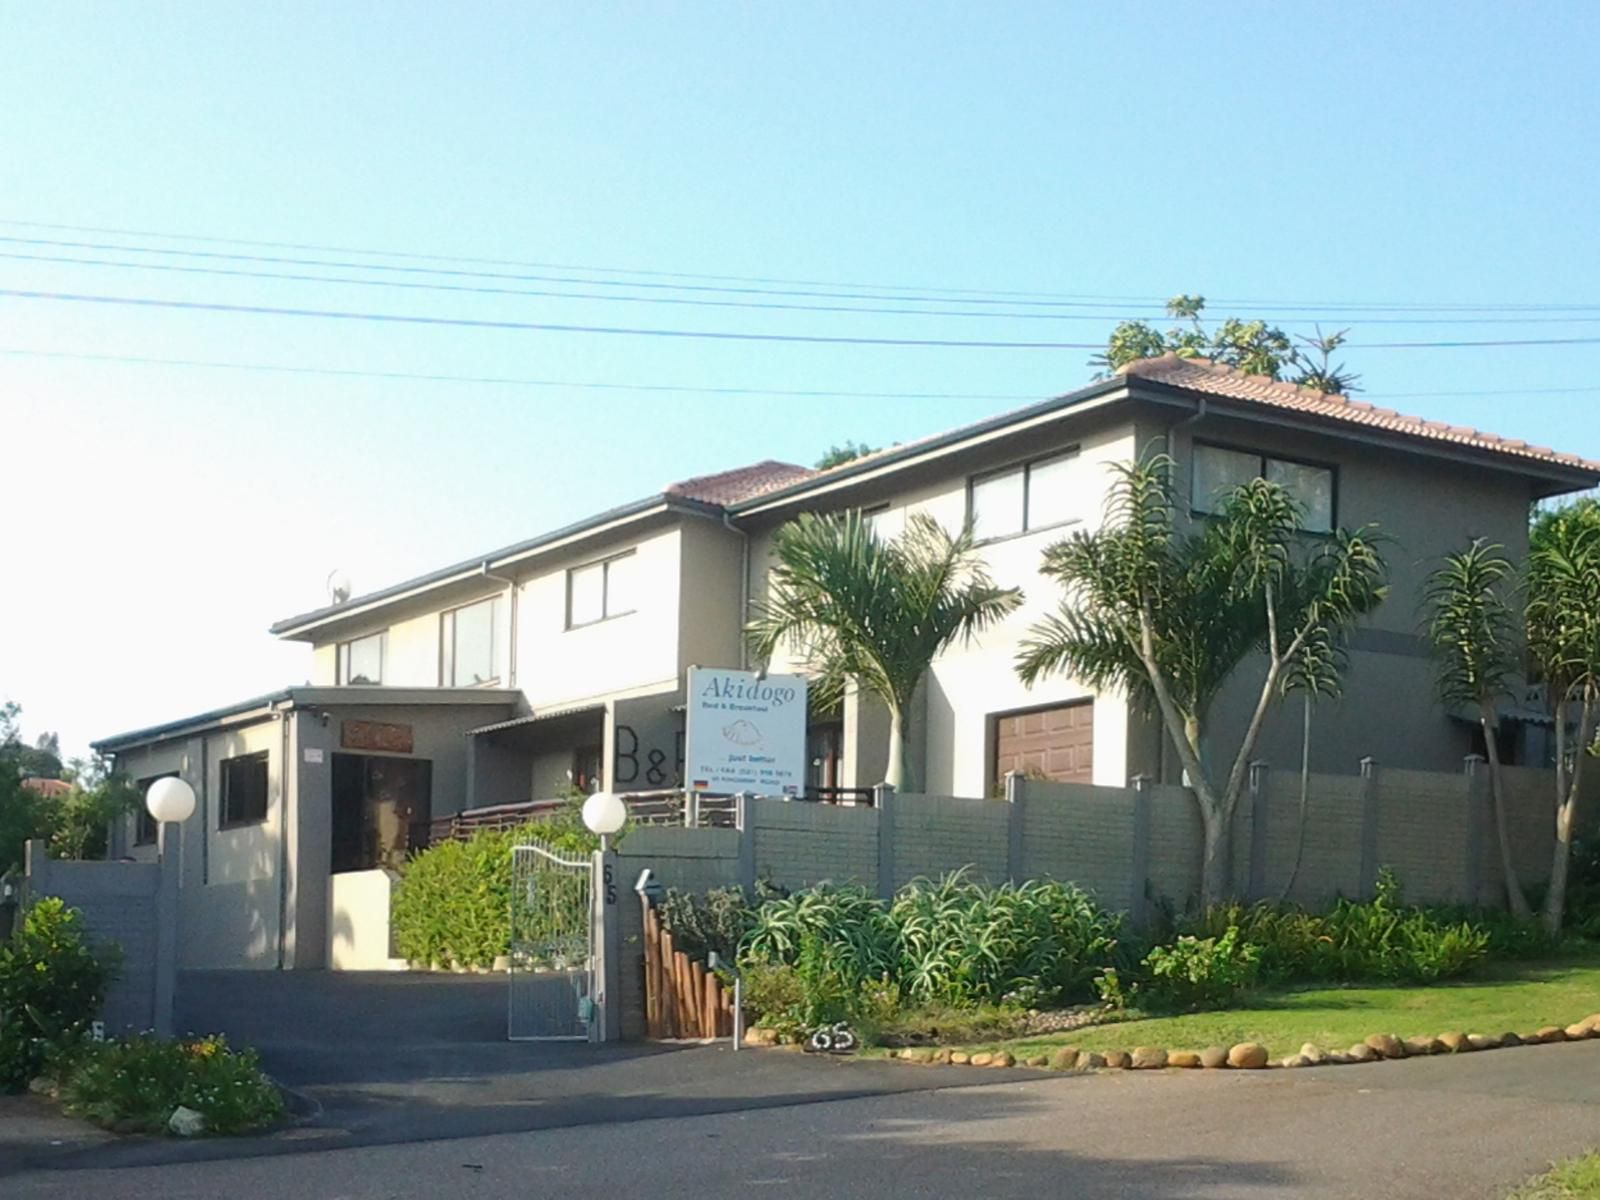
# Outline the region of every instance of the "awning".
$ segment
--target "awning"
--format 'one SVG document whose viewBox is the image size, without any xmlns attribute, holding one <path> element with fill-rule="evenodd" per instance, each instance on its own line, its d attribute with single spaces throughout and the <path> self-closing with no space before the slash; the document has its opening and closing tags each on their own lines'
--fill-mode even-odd
<svg viewBox="0 0 1600 1200">
<path fill-rule="evenodd" d="M 603 714 L 605 710 L 605 704 L 587 704 L 550 708 L 539 711 L 516 718 L 467 730 L 467 736 L 476 736 L 534 724 L 555 719 L 588 713 Z"/>
</svg>

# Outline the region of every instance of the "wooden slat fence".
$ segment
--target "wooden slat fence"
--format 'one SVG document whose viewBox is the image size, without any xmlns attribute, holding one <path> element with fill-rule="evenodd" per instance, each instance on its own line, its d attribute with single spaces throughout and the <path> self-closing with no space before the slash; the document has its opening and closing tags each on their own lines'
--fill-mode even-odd
<svg viewBox="0 0 1600 1200">
<path fill-rule="evenodd" d="M 671 932 L 666 930 L 648 899 L 643 899 L 646 1033 L 650 1039 L 709 1039 L 734 1035 L 733 997 L 731 989 L 724 988 L 716 975 L 675 947 Z"/>
</svg>

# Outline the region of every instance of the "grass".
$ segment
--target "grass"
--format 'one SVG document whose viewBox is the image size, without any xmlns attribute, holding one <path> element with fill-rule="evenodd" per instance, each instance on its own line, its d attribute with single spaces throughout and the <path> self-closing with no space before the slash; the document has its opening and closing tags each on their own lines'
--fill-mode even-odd
<svg viewBox="0 0 1600 1200">
<path fill-rule="evenodd" d="M 1259 993 L 1243 1008 L 1179 1016 L 1131 1020 L 1063 1033 L 971 1045 L 972 1050 L 1006 1049 L 1021 1058 L 1070 1044 L 1091 1052 L 1147 1045 L 1171 1049 L 1194 1049 L 1252 1041 L 1264 1044 L 1274 1058 L 1295 1053 L 1307 1041 L 1329 1050 L 1343 1050 L 1374 1033 L 1392 1033 L 1401 1037 L 1434 1036 L 1450 1030 L 1496 1035 L 1511 1031 L 1526 1035 L 1543 1026 L 1571 1024 L 1600 1011 L 1600 955 L 1590 955 L 1581 960 L 1510 965 L 1484 972 L 1467 981 L 1420 986 L 1335 987 Z"/>
<path fill-rule="evenodd" d="M 1530 1181 L 1511 1194 L 1508 1200 L 1600 1200 L 1600 1152 L 1592 1152 L 1556 1166 L 1553 1170 Z"/>
</svg>

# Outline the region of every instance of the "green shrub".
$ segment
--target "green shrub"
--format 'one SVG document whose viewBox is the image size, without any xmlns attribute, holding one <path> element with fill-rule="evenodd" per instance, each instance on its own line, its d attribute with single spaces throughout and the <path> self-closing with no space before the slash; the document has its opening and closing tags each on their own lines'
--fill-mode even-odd
<svg viewBox="0 0 1600 1200">
<path fill-rule="evenodd" d="M 1170 945 L 1153 947 L 1143 960 L 1137 998 L 1154 1011 L 1196 1011 L 1226 1007 L 1256 983 L 1260 968 L 1261 948 L 1244 941 L 1237 926 L 1230 926 L 1221 937 L 1201 939 L 1183 935 Z"/>
<path fill-rule="evenodd" d="M 584 857 L 599 845 L 574 815 L 563 813 L 507 831 L 481 830 L 464 841 L 445 841 L 419 852 L 405 864 L 392 898 L 391 921 L 397 954 L 416 966 L 489 966 L 510 948 L 511 853 L 514 846 L 535 842 L 565 856 Z"/>
<path fill-rule="evenodd" d="M 261 1073 L 254 1051 L 232 1051 L 220 1036 L 176 1041 L 139 1036 L 122 1041 L 84 1042 L 59 1064 L 60 1099 L 66 1112 L 104 1125 L 152 1133 L 163 1132 L 174 1109 L 181 1105 L 202 1113 L 209 1134 L 235 1134 L 262 1127 L 281 1118 L 285 1109 L 277 1088 Z"/>
<path fill-rule="evenodd" d="M 740 949 L 741 961 L 798 965 L 804 948 L 810 945 L 812 957 L 820 962 L 825 953 L 828 969 L 837 970 L 852 988 L 866 980 L 892 973 L 896 968 L 898 937 L 883 903 L 861 887 L 823 883 L 791 896 L 770 901 L 759 909 Z"/>
<path fill-rule="evenodd" d="M 815 1026 L 807 1026 L 807 998 L 804 984 L 796 967 L 790 964 L 767 961 L 754 961 L 741 968 L 743 1005 L 749 1022 L 775 1029 L 784 1038 L 794 1041 Z"/>
<path fill-rule="evenodd" d="M 924 1003 L 979 1004 L 1012 1000 L 1023 1005 L 1044 1005 L 1087 996 L 1096 973 L 1116 960 L 1121 919 L 1099 907 L 1088 894 L 1071 885 L 1041 880 L 989 888 L 973 883 L 960 870 L 937 881 L 916 880 L 898 893 L 888 915 L 899 936 L 898 975 L 910 998 Z"/>
<path fill-rule="evenodd" d="M 1228 928 L 1238 927 L 1244 940 L 1260 947 L 1262 975 L 1276 982 L 1424 982 L 1462 975 L 1489 955 L 1494 938 L 1480 913 L 1467 918 L 1461 912 L 1403 906 L 1399 879 L 1387 868 L 1380 873 L 1374 897 L 1365 903 L 1339 899 L 1326 913 L 1312 913 L 1293 905 L 1219 905 L 1186 926 L 1186 932 L 1199 937 L 1220 937 Z M 1528 938 L 1498 917 L 1493 920 L 1506 940 Z"/>
<path fill-rule="evenodd" d="M 758 909 L 740 948 L 743 964 L 786 964 L 802 971 L 814 1013 L 848 1007 L 861 1019 L 857 995 L 868 982 L 894 987 L 897 1001 L 917 1005 L 1043 1005 L 1088 996 L 1096 973 L 1119 960 L 1120 918 L 1101 909 L 1087 894 L 1073 886 L 1043 881 L 985 887 L 956 872 L 936 882 L 920 878 L 903 888 L 888 906 L 861 888 L 823 884 L 790 897 L 771 900 Z"/>
<path fill-rule="evenodd" d="M 741 942 L 755 924 L 757 910 L 770 900 L 787 898 L 789 893 L 765 880 L 757 880 L 754 897 L 747 897 L 740 885 L 714 889 L 701 895 L 669 888 L 658 909 L 663 925 L 673 936 L 675 949 L 683 950 L 693 960 L 704 962 L 713 950 L 727 963 L 736 961 Z"/>
<path fill-rule="evenodd" d="M 80 914 L 58 899 L 46 897 L 31 905 L 9 939 L 0 944 L 0 1091 L 21 1091 L 40 1071 L 51 1047 L 83 1037 L 98 1013 L 112 974 L 109 963 L 97 957 L 87 944 Z"/>
</svg>

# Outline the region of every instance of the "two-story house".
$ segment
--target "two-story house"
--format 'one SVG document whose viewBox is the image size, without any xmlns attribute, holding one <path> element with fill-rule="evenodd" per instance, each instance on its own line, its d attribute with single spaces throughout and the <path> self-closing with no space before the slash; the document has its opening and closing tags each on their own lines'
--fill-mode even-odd
<svg viewBox="0 0 1600 1200">
<path fill-rule="evenodd" d="M 1523 555 L 1530 503 L 1600 482 L 1600 466 L 1565 454 L 1171 356 L 1144 362 L 1075 392 L 818 473 L 774 461 L 674 485 L 647 499 L 373 593 L 277 622 L 272 633 L 311 645 L 311 685 L 99 743 L 136 780 L 179 771 L 196 786 L 201 808 L 184 833 L 185 888 L 202 910 L 185 952 L 190 965 L 319 966 L 337 958 L 346 893 L 400 861 L 430 817 L 598 787 L 637 793 L 682 785 L 683 684 L 688 666 L 745 666 L 740 627 L 767 587 L 772 532 L 797 513 L 862 509 L 891 538 L 915 510 L 954 528 L 971 521 L 993 576 L 1026 592 L 1024 608 L 974 643 L 943 654 L 930 671 L 913 744 L 930 793 L 991 795 L 1009 769 L 1120 787 L 1138 773 L 1175 781 L 1180 773 L 1159 728 L 1115 695 L 1099 695 L 1065 677 L 1025 688 L 1012 667 L 1021 637 L 1059 598 L 1037 567 L 1048 544 L 1102 520 L 1110 467 L 1159 445 L 1176 459 L 1178 488 L 1199 521 L 1225 486 L 1260 475 L 1283 482 L 1303 503 L 1307 537 L 1374 522 L 1388 534 L 1392 596 L 1354 641 L 1344 698 L 1322 704 L 1312 755 L 1317 771 L 1355 772 L 1360 758 L 1424 769 L 1453 769 L 1473 747 L 1472 727 L 1434 702 L 1431 667 L 1419 631 L 1422 580 L 1440 556 L 1484 535 Z M 880 705 L 851 696 L 838 714 L 812 714 L 813 785 L 864 789 L 883 778 L 888 720 Z M 1272 762 L 1299 761 L 1299 713 L 1277 712 L 1258 751 Z M 1249 681 L 1242 679 L 1218 702 L 1217 746 L 1236 743 Z M 154 833 L 143 821 L 121 833 L 136 856 Z"/>
</svg>

